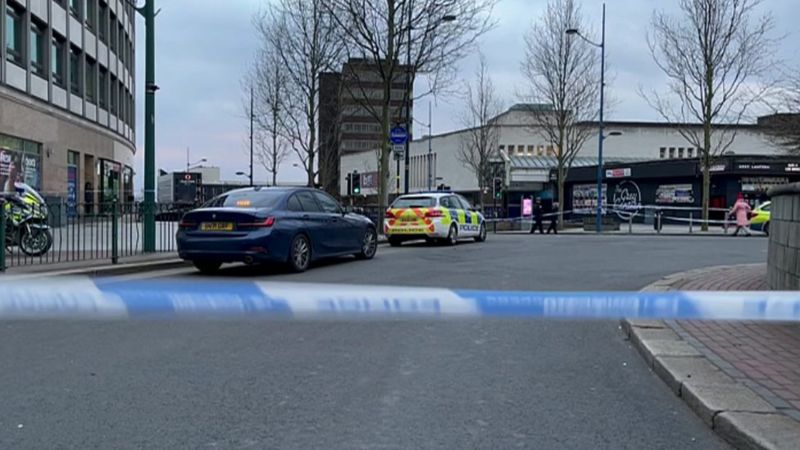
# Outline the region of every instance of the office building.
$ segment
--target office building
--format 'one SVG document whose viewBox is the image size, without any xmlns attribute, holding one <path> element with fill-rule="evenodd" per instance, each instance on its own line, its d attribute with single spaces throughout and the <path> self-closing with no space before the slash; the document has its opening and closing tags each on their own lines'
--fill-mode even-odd
<svg viewBox="0 0 800 450">
<path fill-rule="evenodd" d="M 96 202 L 109 201 L 114 198 L 133 199 L 133 164 L 135 149 L 135 49 L 135 13 L 131 2 L 120 0 L 0 0 L 4 16 L 0 26 L 0 187 L 13 189 L 14 180 L 26 182 L 47 195 L 57 196 L 69 202 L 83 202 L 89 198 Z"/>
<path fill-rule="evenodd" d="M 337 196 L 341 180 L 339 159 L 345 155 L 381 148 L 382 140 L 380 114 L 385 98 L 384 88 L 378 65 L 369 60 L 352 58 L 343 65 L 341 72 L 320 74 L 320 104 L 319 127 L 320 149 L 319 157 L 320 183 L 326 191 Z M 408 103 L 410 116 L 413 117 L 413 90 L 407 82 L 406 66 L 399 64 L 391 87 L 389 103 L 390 109 L 390 123 L 406 125 L 406 106 Z"/>
</svg>

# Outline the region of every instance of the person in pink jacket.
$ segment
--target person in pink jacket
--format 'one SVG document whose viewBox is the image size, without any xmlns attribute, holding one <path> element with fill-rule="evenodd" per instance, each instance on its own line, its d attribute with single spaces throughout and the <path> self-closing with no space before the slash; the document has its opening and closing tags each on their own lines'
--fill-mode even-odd
<svg viewBox="0 0 800 450">
<path fill-rule="evenodd" d="M 743 230 L 747 237 L 751 235 L 749 228 L 749 215 L 751 211 L 750 205 L 745 201 L 742 193 L 738 193 L 736 202 L 728 214 L 730 216 L 736 215 L 736 229 L 732 236 L 737 236 L 739 232 Z"/>
</svg>

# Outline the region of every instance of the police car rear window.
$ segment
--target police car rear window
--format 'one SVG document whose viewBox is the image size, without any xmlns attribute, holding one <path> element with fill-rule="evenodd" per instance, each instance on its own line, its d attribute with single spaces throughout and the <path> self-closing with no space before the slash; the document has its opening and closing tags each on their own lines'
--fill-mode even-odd
<svg viewBox="0 0 800 450">
<path fill-rule="evenodd" d="M 395 201 L 392 206 L 394 208 L 417 208 L 436 207 L 436 201 L 434 197 L 404 197 L 396 200 Z"/>
</svg>

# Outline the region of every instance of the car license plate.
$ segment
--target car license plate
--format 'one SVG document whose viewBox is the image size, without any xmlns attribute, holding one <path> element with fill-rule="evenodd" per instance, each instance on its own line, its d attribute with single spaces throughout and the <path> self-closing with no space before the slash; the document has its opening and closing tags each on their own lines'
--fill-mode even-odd
<svg viewBox="0 0 800 450">
<path fill-rule="evenodd" d="M 205 222 L 201 224 L 201 231 L 233 231 L 234 227 L 234 224 L 229 222 Z"/>
</svg>

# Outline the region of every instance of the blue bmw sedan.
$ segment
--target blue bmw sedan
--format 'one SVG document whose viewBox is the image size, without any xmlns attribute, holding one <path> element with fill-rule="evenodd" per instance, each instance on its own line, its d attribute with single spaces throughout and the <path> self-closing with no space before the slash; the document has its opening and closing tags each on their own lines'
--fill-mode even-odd
<svg viewBox="0 0 800 450">
<path fill-rule="evenodd" d="M 181 220 L 177 234 L 177 245 L 180 258 L 192 262 L 202 273 L 214 273 L 225 262 L 244 262 L 250 264 L 269 262 L 287 263 L 291 269 L 300 272 L 306 270 L 311 262 L 318 259 L 352 254 L 361 259 L 373 259 L 377 249 L 377 234 L 375 226 L 371 220 L 361 215 L 346 213 L 338 202 L 325 192 L 308 188 L 255 187 L 230 191 L 211 200 L 201 207 L 185 214 Z"/>
</svg>

